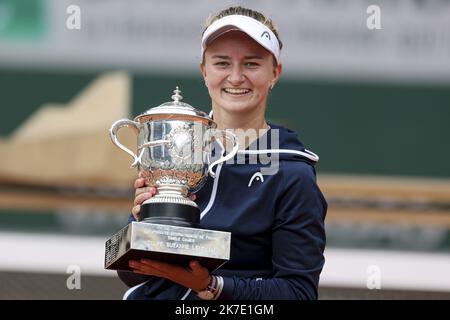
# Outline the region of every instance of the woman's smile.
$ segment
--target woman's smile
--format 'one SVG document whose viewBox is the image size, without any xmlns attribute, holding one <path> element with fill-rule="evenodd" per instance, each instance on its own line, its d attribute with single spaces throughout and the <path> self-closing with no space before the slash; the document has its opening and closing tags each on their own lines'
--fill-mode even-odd
<svg viewBox="0 0 450 320">
<path fill-rule="evenodd" d="M 240 97 L 249 96 L 252 92 L 252 90 L 247 88 L 225 88 L 221 90 L 225 93 L 233 97 Z"/>
<path fill-rule="evenodd" d="M 242 96 L 247 94 L 251 92 L 251 90 L 250 89 L 240 88 L 225 88 L 221 90 L 224 91 L 226 93 L 230 94 L 234 96 Z"/>
</svg>

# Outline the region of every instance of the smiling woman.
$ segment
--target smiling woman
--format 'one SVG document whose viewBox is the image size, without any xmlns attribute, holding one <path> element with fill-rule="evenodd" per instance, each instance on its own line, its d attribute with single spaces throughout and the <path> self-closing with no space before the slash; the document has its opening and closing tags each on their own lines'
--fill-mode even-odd
<svg viewBox="0 0 450 320">
<path fill-rule="evenodd" d="M 208 229 L 228 231 L 232 233 L 230 260 L 221 268 L 211 272 L 193 260 L 188 267 L 173 266 L 163 261 L 137 260 L 128 263 L 134 272 L 118 272 L 121 279 L 132 288 L 124 295 L 126 299 L 317 299 L 319 277 L 323 267 L 325 241 L 324 220 L 327 208 L 327 204 L 316 182 L 316 172 L 314 166 L 319 158 L 303 146 L 294 131 L 266 121 L 265 113 L 268 95 L 281 75 L 282 69 L 280 58 L 281 42 L 272 22 L 261 13 L 240 7 L 231 7 L 214 16 L 208 23 L 202 37 L 200 70 L 211 98 L 212 116 L 220 129 L 242 133 L 257 132 L 248 139 L 239 135 L 240 149 L 233 162 L 217 165 L 215 178 L 209 177 L 205 185 L 192 197 L 201 209 L 201 225 Z M 150 186 L 144 178 L 135 180 L 136 194 L 130 222 L 139 218 L 140 205 L 158 192 L 158 186 Z M 218 141 L 216 157 L 227 149 Z M 259 156 L 256 162 L 251 162 L 251 156 Z M 267 165 L 276 169 L 267 171 Z"/>
<path fill-rule="evenodd" d="M 237 127 L 245 129 L 251 128 L 258 129 L 268 129 L 264 114 L 269 90 L 273 87 L 281 74 L 281 64 L 273 68 L 273 55 L 244 32 L 232 30 L 225 33 L 218 39 L 212 42 L 206 49 L 204 54 L 205 58 L 201 68 L 202 74 L 212 100 L 212 109 L 219 128 L 230 128 Z"/>
<path fill-rule="evenodd" d="M 282 69 L 279 56 L 282 45 L 277 32 L 272 22 L 259 12 L 238 7 L 232 7 L 221 12 L 209 21 L 202 37 L 202 61 L 200 68 L 210 95 L 215 119 L 218 123 L 219 128 L 267 129 L 268 125 L 265 121 L 265 110 L 268 94 L 280 77 Z"/>
</svg>

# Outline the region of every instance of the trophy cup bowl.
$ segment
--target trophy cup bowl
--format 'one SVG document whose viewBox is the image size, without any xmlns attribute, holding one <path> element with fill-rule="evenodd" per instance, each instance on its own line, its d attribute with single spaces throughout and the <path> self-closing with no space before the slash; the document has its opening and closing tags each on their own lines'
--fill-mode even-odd
<svg viewBox="0 0 450 320">
<path fill-rule="evenodd" d="M 130 270 L 128 260 L 147 258 L 186 266 L 189 261 L 194 259 L 210 270 L 216 269 L 229 260 L 231 236 L 230 232 L 208 230 L 200 226 L 200 211 L 196 203 L 190 199 L 189 194 L 199 190 L 206 181 L 208 174 L 214 177 L 213 167 L 235 156 L 238 149 L 237 137 L 232 132 L 219 130 L 213 120 L 205 113 L 181 101 L 180 91 L 177 86 L 171 101 L 150 109 L 138 116 L 134 120 L 122 119 L 114 122 L 110 130 L 110 137 L 115 145 L 130 155 L 134 160 L 131 166 L 137 168 L 139 176 L 146 179 L 146 185 L 157 187 L 159 193 L 142 203 L 138 222 L 132 222 L 110 238 L 105 245 L 105 269 Z M 132 128 L 137 136 L 137 150 L 136 154 L 120 143 L 117 137 L 118 130 L 124 127 Z M 215 161 L 211 161 L 212 143 L 221 138 L 230 141 L 234 147 L 228 154 Z"/>
</svg>

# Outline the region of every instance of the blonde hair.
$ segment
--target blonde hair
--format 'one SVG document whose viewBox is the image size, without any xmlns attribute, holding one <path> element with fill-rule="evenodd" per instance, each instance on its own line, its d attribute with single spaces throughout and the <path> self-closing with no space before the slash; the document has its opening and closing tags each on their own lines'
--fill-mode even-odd
<svg viewBox="0 0 450 320">
<path fill-rule="evenodd" d="M 241 15 L 250 17 L 262 23 L 270 29 L 274 33 L 278 40 L 279 44 L 280 51 L 284 45 L 280 39 L 278 31 L 274 24 L 272 20 L 261 13 L 257 11 L 239 6 L 234 6 L 223 10 L 216 14 L 207 18 L 202 35 L 210 25 L 216 21 L 224 17 L 231 15 Z M 276 60 L 274 58 L 274 65 L 277 66 Z M 204 64 L 204 56 L 203 58 L 202 64 Z"/>
</svg>

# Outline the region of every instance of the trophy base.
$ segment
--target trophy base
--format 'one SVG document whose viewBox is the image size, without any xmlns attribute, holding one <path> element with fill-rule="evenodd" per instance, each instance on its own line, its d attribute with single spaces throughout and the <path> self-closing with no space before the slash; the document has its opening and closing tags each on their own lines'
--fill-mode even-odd
<svg viewBox="0 0 450 320">
<path fill-rule="evenodd" d="M 116 270 L 124 270 L 128 271 L 132 270 L 128 264 L 129 260 L 137 260 L 145 258 L 161 261 L 187 267 L 190 260 L 197 260 L 203 266 L 211 271 L 215 270 L 225 263 L 230 258 L 231 236 L 230 232 L 157 224 L 142 222 L 132 222 L 117 233 L 106 242 L 105 247 L 105 269 Z"/>
</svg>

